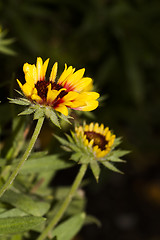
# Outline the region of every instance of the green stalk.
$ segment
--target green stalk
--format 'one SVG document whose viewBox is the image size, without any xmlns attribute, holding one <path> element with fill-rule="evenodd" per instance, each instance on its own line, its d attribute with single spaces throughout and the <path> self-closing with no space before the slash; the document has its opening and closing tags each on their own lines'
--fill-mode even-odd
<svg viewBox="0 0 160 240">
<path fill-rule="evenodd" d="M 0 190 L 0 198 L 12 183 L 16 177 L 24 163 L 27 159 L 30 154 L 33 147 L 37 139 L 43 124 L 44 118 L 40 118 L 40 120 L 39 118 L 35 129 L 31 139 L 29 143 L 28 147 L 25 152 L 18 164 L 16 168 L 14 170 L 11 175 L 6 182 L 2 187 Z"/>
<path fill-rule="evenodd" d="M 48 236 L 51 231 L 59 221 L 62 217 L 70 203 L 78 188 L 84 176 L 87 169 L 87 164 L 83 164 L 80 169 L 75 179 L 69 192 L 61 206 L 57 213 L 53 218 L 48 225 L 44 230 L 41 235 L 36 239 L 38 240 L 43 240 Z"/>
</svg>

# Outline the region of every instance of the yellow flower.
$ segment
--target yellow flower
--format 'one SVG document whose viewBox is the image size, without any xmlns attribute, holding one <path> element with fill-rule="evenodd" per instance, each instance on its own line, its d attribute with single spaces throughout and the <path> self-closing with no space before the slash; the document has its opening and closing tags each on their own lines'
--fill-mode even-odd
<svg viewBox="0 0 160 240">
<path fill-rule="evenodd" d="M 110 151 L 112 147 L 116 136 L 112 134 L 108 127 L 104 128 L 104 126 L 103 124 L 99 125 L 98 123 L 91 123 L 88 125 L 80 126 L 75 128 L 75 133 L 76 131 L 77 138 L 82 139 L 83 144 L 88 148 L 90 149 L 90 150 L 94 155 L 97 159 L 105 157 Z"/>
<path fill-rule="evenodd" d="M 36 65 L 32 64 L 24 63 L 23 69 L 25 76 L 26 83 L 22 85 L 20 81 L 17 79 L 18 84 L 25 95 L 31 102 L 35 102 L 41 105 L 48 106 L 52 107 L 55 110 L 67 116 L 68 114 L 68 108 L 83 111 L 91 111 L 97 108 L 99 103 L 98 104 L 97 98 L 99 98 L 99 93 L 90 91 L 92 87 L 93 83 L 92 79 L 88 77 L 83 77 L 85 70 L 84 68 L 77 71 L 71 66 L 67 67 L 65 63 L 65 68 L 57 81 L 55 81 L 56 78 L 58 65 L 57 62 L 53 65 L 50 76 L 48 82 L 45 77 L 47 68 L 48 67 L 49 59 L 48 59 L 43 63 L 42 59 L 38 56 Z"/>
<path fill-rule="evenodd" d="M 74 132 L 71 131 L 71 136 L 66 133 L 67 140 L 64 139 L 58 136 L 55 136 L 62 145 L 62 146 L 65 151 L 72 152 L 70 159 L 80 164 L 85 164 L 89 165 L 97 182 L 100 174 L 100 164 L 109 169 L 116 172 L 122 173 L 115 165 L 115 163 L 120 162 L 126 162 L 120 158 L 129 152 L 129 151 L 118 149 L 116 149 L 121 142 L 121 138 L 116 138 L 115 134 L 112 134 L 108 127 L 105 128 L 103 124 L 99 125 L 98 123 L 93 123 L 93 122 L 88 125 L 87 126 L 84 122 L 83 126 L 76 126 Z"/>
</svg>

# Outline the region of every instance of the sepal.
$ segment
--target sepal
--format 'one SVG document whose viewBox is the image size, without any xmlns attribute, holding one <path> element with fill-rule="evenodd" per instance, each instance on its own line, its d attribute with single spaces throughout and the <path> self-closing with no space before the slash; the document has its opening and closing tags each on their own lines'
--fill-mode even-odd
<svg viewBox="0 0 160 240">
<path fill-rule="evenodd" d="M 117 172 L 123 174 L 123 172 L 121 171 L 108 161 L 103 161 L 102 164 L 110 170 L 115 171 L 113 172 Z"/>
<path fill-rule="evenodd" d="M 15 99 L 9 98 L 7 99 L 9 99 L 9 103 L 13 103 L 18 105 L 22 105 L 25 106 L 23 105 L 28 106 L 32 103 L 30 101 L 24 98 Z"/>
<path fill-rule="evenodd" d="M 93 174 L 97 182 L 98 182 L 100 173 L 100 167 L 98 163 L 95 159 L 94 159 L 90 161 L 90 166 Z"/>
</svg>

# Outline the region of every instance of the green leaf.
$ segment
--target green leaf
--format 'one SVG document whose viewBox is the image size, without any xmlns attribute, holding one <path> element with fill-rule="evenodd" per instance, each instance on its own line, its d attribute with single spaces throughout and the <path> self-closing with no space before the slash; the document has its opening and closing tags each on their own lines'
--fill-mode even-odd
<svg viewBox="0 0 160 240">
<path fill-rule="evenodd" d="M 15 234 L 21 232 L 27 231 L 31 229 L 35 226 L 41 224 L 45 221 L 45 218 L 39 217 L 29 216 L 26 216 L 22 217 L 16 217 L 4 218 L 0 218 L 0 235 L 7 234 Z"/>
<path fill-rule="evenodd" d="M 1 197 L 1 201 L 3 201 L 10 204 L 15 207 L 29 214 L 31 214 L 35 216 L 42 216 L 47 212 L 50 207 L 50 205 L 49 203 L 37 201 L 33 201 L 30 197 L 21 193 L 17 193 L 11 190 L 9 190 L 4 193 L 5 194 Z"/>
<path fill-rule="evenodd" d="M 15 99 L 7 98 L 11 101 L 8 102 L 20 105 L 23 105 L 27 106 L 31 104 L 28 100 L 27 102 L 26 99 L 21 99 L 23 98 L 19 99 Z"/>
<path fill-rule="evenodd" d="M 23 166 L 20 171 L 21 174 L 42 173 L 40 172 L 56 171 L 62 169 L 68 168 L 74 165 L 69 161 L 65 161 L 61 159 L 58 155 L 49 155 L 51 156 L 47 156 L 37 159 L 38 158 L 33 159 L 35 158 L 28 159 Z"/>
<path fill-rule="evenodd" d="M 70 143 L 74 144 L 74 140 L 73 139 L 70 135 L 66 134 L 65 134 L 67 138 Z"/>
<path fill-rule="evenodd" d="M 113 148 L 117 147 L 122 141 L 122 137 L 117 138 L 115 139 L 113 144 Z"/>
<path fill-rule="evenodd" d="M 116 156 L 113 155 L 108 157 L 107 156 L 107 160 L 113 162 L 126 162 L 126 161 L 121 159 Z"/>
<path fill-rule="evenodd" d="M 17 115 L 20 115 L 18 116 L 23 115 L 28 115 L 32 114 L 35 110 L 31 108 L 28 108 Z"/>
<path fill-rule="evenodd" d="M 35 111 L 34 116 L 34 120 L 39 119 L 44 116 L 44 112 L 43 108 L 40 108 L 40 107 Z"/>
<path fill-rule="evenodd" d="M 3 54 L 14 55 L 12 56 L 16 55 L 16 52 L 5 46 L 0 46 L 0 52 L 5 53 Z"/>
<path fill-rule="evenodd" d="M 61 128 L 58 118 L 55 112 L 52 110 L 51 113 L 50 118 L 51 122 L 57 126 L 57 127 Z"/>
<path fill-rule="evenodd" d="M 101 227 L 101 223 L 96 217 L 89 215 L 87 215 L 85 220 L 85 224 L 91 224 L 95 223 L 98 227 Z"/>
<path fill-rule="evenodd" d="M 96 160 L 92 160 L 90 163 L 90 166 L 93 174 L 97 182 L 98 182 L 100 173 L 100 168 L 98 162 Z"/>
<path fill-rule="evenodd" d="M 82 155 L 82 153 L 80 152 L 76 152 L 77 153 L 73 153 L 71 156 L 71 158 L 72 160 L 77 162 L 78 161 L 79 161 Z"/>
<path fill-rule="evenodd" d="M 72 149 L 65 146 L 60 145 L 62 146 L 61 147 L 64 151 L 68 152 L 72 152 Z"/>
<path fill-rule="evenodd" d="M 56 236 L 58 240 L 69 240 L 73 239 L 73 238 L 79 231 L 82 227 L 85 219 L 85 213 L 81 213 L 74 216 L 62 223 L 57 227 L 55 229 L 52 233 L 52 237 L 54 237 Z"/>
<path fill-rule="evenodd" d="M 113 152 L 113 156 L 116 157 L 121 157 L 131 152 L 127 150 L 123 150 L 117 149 L 119 150 L 114 150 Z"/>
<path fill-rule="evenodd" d="M 28 214 L 23 211 L 17 208 L 13 208 L 13 209 L 8 210 L 0 214 L 0 218 L 15 217 L 20 217 L 25 216 Z"/>
<path fill-rule="evenodd" d="M 71 146 L 70 142 L 69 142 L 65 139 L 54 134 L 52 135 L 63 145 L 65 145 L 69 147 Z"/>
<path fill-rule="evenodd" d="M 92 159 L 91 158 L 89 155 L 85 154 L 82 155 L 81 153 L 81 157 L 79 162 L 82 164 L 85 164 L 90 163 Z"/>
<path fill-rule="evenodd" d="M 36 158 L 40 158 L 46 156 L 48 153 L 48 151 L 40 151 L 38 152 L 34 152 L 30 155 L 29 159 L 34 158 L 32 159 Z"/>
<path fill-rule="evenodd" d="M 61 126 L 60 126 L 58 118 L 56 114 L 53 109 L 49 108 L 50 107 L 45 107 L 45 113 L 46 117 L 50 119 L 52 123 L 56 125 L 57 127 L 61 128 Z"/>
<path fill-rule="evenodd" d="M 102 164 L 109 169 L 115 172 L 117 172 L 123 174 L 123 172 L 122 172 L 118 169 L 112 164 L 108 161 L 103 161 Z"/>
<path fill-rule="evenodd" d="M 73 118 L 69 116 L 65 116 L 64 114 L 58 114 L 60 113 L 56 114 L 60 117 L 59 118 L 66 122 L 70 124 L 72 124 L 69 120 L 69 119 L 73 119 Z"/>
<path fill-rule="evenodd" d="M 24 96 L 22 92 L 21 92 L 16 89 L 15 90 L 16 92 L 22 96 Z"/>
</svg>

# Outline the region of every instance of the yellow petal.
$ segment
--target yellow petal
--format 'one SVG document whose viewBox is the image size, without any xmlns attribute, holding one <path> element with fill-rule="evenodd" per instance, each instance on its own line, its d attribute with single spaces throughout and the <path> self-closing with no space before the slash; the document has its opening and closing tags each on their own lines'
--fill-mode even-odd
<svg viewBox="0 0 160 240">
<path fill-rule="evenodd" d="M 42 58 L 38 57 L 37 56 L 37 61 L 36 65 L 37 71 L 37 76 L 38 80 L 43 80 L 43 76 L 42 71 L 43 73 L 42 67 L 43 63 Z"/>
<path fill-rule="evenodd" d="M 38 80 L 37 75 L 37 71 L 35 65 L 30 65 L 32 64 L 25 63 L 23 67 L 24 75 L 25 73 L 25 78 L 26 82 L 32 86 L 34 86 L 34 84 L 36 84 Z"/>
<path fill-rule="evenodd" d="M 67 66 L 65 63 L 65 68 L 60 77 L 57 83 L 60 84 L 64 85 L 63 84 L 63 83 L 67 77 L 71 74 L 72 75 L 75 70 L 71 65 L 67 70 Z"/>
<path fill-rule="evenodd" d="M 61 92 L 62 91 L 67 89 L 64 88 L 59 89 L 61 90 L 51 90 L 51 84 L 48 85 L 47 99 L 47 103 L 53 103 L 54 101 Z"/>
<path fill-rule="evenodd" d="M 99 133 L 99 124 L 97 123 L 95 123 L 94 128 L 93 130 L 98 133 Z"/>
<path fill-rule="evenodd" d="M 88 146 L 91 147 L 92 147 L 94 143 L 94 139 L 93 139 L 89 142 Z"/>
<path fill-rule="evenodd" d="M 51 90 L 51 84 L 49 84 L 48 87 L 47 97 L 47 101 L 48 103 L 52 103 L 56 98 L 58 96 L 59 92 L 58 90 Z"/>
<path fill-rule="evenodd" d="M 52 70 L 50 76 L 50 81 L 54 82 L 57 74 L 58 64 L 56 61 L 54 65 L 53 64 Z"/>
<path fill-rule="evenodd" d="M 81 94 L 81 98 L 82 96 L 85 100 L 86 98 L 86 101 L 92 99 L 90 100 L 95 100 L 99 98 L 100 96 L 100 94 L 96 92 L 82 92 Z"/>
<path fill-rule="evenodd" d="M 106 139 L 109 140 L 111 136 L 111 132 L 109 130 L 106 135 Z"/>
<path fill-rule="evenodd" d="M 71 91 L 74 90 L 75 86 L 73 85 L 78 83 L 83 76 L 85 71 L 84 67 L 83 69 L 81 69 L 75 72 L 74 74 L 70 74 L 65 81 L 64 83 L 63 81 L 63 85 L 66 89 L 67 87 L 68 92 L 70 89 Z"/>
<path fill-rule="evenodd" d="M 94 122 L 90 123 L 89 127 L 89 131 L 93 131 L 94 124 L 92 123 Z"/>
<path fill-rule="evenodd" d="M 56 111 L 60 112 L 64 115 L 67 116 L 68 114 L 68 110 L 66 106 L 64 105 L 58 105 L 55 109 Z"/>
<path fill-rule="evenodd" d="M 107 126 L 104 130 L 103 135 L 106 135 L 109 130 L 109 128 Z"/>
<path fill-rule="evenodd" d="M 104 124 L 101 124 L 99 128 L 99 133 L 103 134 L 104 128 Z"/>
<path fill-rule="evenodd" d="M 43 101 L 39 95 L 35 94 L 34 93 L 31 97 L 31 99 L 39 103 L 41 103 Z"/>
<path fill-rule="evenodd" d="M 48 65 L 49 61 L 49 57 L 44 63 L 42 69 L 42 79 L 45 79 L 46 72 Z"/>
<path fill-rule="evenodd" d="M 97 158 L 101 158 L 105 156 L 106 154 L 107 156 L 107 153 L 111 150 L 106 150 L 108 151 L 104 150 L 96 153 Z"/>
<path fill-rule="evenodd" d="M 84 131 L 88 131 L 89 130 L 89 126 L 87 124 L 86 126 L 85 124 Z"/>
<path fill-rule="evenodd" d="M 78 106 L 80 106 L 76 104 L 79 103 L 77 104 L 81 103 L 75 100 L 77 97 L 78 93 L 74 92 L 70 92 L 68 93 L 63 97 L 63 101 L 67 107 L 74 108 Z"/>
<path fill-rule="evenodd" d="M 17 80 L 18 83 L 20 87 L 25 95 L 25 96 L 30 97 L 31 96 L 33 91 L 33 87 L 32 87 L 27 83 L 26 83 L 23 85 L 21 84 L 19 80 Z"/>
<path fill-rule="evenodd" d="M 90 84 L 83 88 L 84 93 L 85 92 L 90 92 L 93 88 L 93 80 L 89 83 Z"/>
<path fill-rule="evenodd" d="M 91 101 L 89 102 L 88 103 L 87 101 L 86 106 L 81 107 L 77 108 L 77 110 L 86 111 L 91 111 L 97 108 L 99 104 L 99 102 L 97 101 Z"/>
<path fill-rule="evenodd" d="M 72 85 L 74 89 L 74 91 L 80 92 L 83 91 L 91 84 L 92 80 L 91 78 L 86 77 L 84 78 L 83 78 L 80 80 L 73 83 L 72 84 Z M 67 86 L 66 87 L 67 89 Z"/>
</svg>

